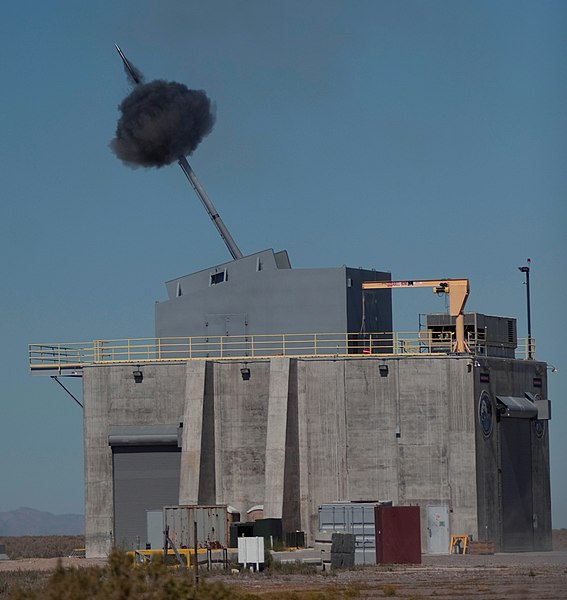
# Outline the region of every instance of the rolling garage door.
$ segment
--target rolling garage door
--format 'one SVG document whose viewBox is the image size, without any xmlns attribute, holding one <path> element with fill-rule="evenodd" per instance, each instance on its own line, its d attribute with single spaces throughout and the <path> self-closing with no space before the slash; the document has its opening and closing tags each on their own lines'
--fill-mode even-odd
<svg viewBox="0 0 567 600">
<path fill-rule="evenodd" d="M 502 496 L 502 549 L 507 552 L 532 551 L 534 546 L 533 522 L 532 457 L 530 434 L 531 434 L 530 420 L 519 418 L 501 419 L 500 425 L 501 437 L 501 474 Z"/>
<path fill-rule="evenodd" d="M 114 544 L 128 550 L 146 547 L 147 528 L 146 511 L 160 509 L 166 505 L 177 505 L 179 500 L 180 464 L 181 450 L 178 446 L 178 425 L 161 425 L 147 427 L 112 427 L 109 440 L 112 450 L 114 498 Z"/>
</svg>

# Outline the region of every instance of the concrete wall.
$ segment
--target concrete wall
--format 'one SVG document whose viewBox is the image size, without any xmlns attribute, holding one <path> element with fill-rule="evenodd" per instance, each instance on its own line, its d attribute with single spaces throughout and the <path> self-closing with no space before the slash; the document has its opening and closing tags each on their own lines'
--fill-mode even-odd
<svg viewBox="0 0 567 600">
<path fill-rule="evenodd" d="M 219 362 L 214 364 L 214 422 L 216 498 L 216 503 L 233 505 L 243 516 L 254 505 L 263 504 L 265 487 L 265 473 L 266 445 L 270 364 L 269 361 L 251 363 L 247 365 L 251 372 L 250 380 L 244 381 L 240 374 L 241 363 Z"/>
<path fill-rule="evenodd" d="M 175 364 L 142 364 L 143 382 L 135 383 L 131 365 L 90 367 L 84 371 L 85 429 L 86 544 L 88 556 L 106 555 L 112 543 L 113 517 L 112 464 L 108 436 L 111 425 L 175 424 L 184 419 L 180 482 L 180 503 L 229 503 L 244 515 L 255 504 L 264 504 L 264 517 L 283 517 L 284 531 L 303 529 L 310 540 L 316 530 L 318 505 L 338 500 L 392 500 L 397 504 L 419 504 L 422 508 L 424 550 L 426 539 L 424 514 L 427 504 L 446 504 L 452 509 L 450 531 L 477 534 L 474 373 L 469 370 L 469 357 L 392 357 L 385 360 L 372 357 L 293 359 L 284 357 L 244 362 L 192 361 Z M 239 370 L 244 366 L 250 369 L 250 380 L 244 381 Z M 387 377 L 380 376 L 380 364 L 388 365 Z"/>
<path fill-rule="evenodd" d="M 305 449 L 300 454 L 300 464 L 308 475 L 302 479 L 302 526 L 310 533 L 316 530 L 318 505 L 339 500 L 390 500 L 399 505 L 420 505 L 422 513 L 424 551 L 427 543 L 425 512 L 427 505 L 445 504 L 452 510 L 450 531 L 465 531 L 476 535 L 476 494 L 474 445 L 473 380 L 467 369 L 467 358 L 425 358 L 358 359 L 329 361 L 298 360 L 298 383 L 300 423 L 304 422 Z M 378 368 L 380 364 L 388 365 L 388 376 L 382 376 Z"/>
<path fill-rule="evenodd" d="M 185 403 L 185 380 L 186 364 L 145 364 L 140 367 L 143 372 L 143 383 L 136 383 L 132 374 L 134 367 L 130 365 L 117 367 L 86 367 L 83 372 L 85 485 L 86 555 L 93 557 L 106 555 L 112 547 L 114 530 L 112 467 L 112 454 L 108 438 L 111 425 L 147 425 L 180 423 Z"/>
</svg>

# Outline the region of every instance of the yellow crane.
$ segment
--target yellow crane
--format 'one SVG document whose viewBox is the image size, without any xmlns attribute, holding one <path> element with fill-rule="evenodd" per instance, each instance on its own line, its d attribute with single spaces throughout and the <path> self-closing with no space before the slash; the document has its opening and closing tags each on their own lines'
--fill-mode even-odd
<svg viewBox="0 0 567 600">
<path fill-rule="evenodd" d="M 469 293 L 469 283 L 468 279 L 437 279 L 435 280 L 409 280 L 387 281 L 368 281 L 362 283 L 362 290 L 427 287 L 432 288 L 435 293 L 440 294 L 444 293 L 449 295 L 449 314 L 455 317 L 456 326 L 455 341 L 453 345 L 453 351 L 459 353 L 469 352 L 470 349 L 465 341 L 464 326 L 464 309 Z"/>
</svg>

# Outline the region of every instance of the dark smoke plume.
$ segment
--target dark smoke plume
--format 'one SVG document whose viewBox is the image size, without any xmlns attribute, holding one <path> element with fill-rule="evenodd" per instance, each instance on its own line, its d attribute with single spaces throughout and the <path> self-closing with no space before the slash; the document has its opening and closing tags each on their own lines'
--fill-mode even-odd
<svg viewBox="0 0 567 600">
<path fill-rule="evenodd" d="M 134 86 L 134 85 L 143 84 L 145 79 L 142 73 L 138 68 L 133 65 L 131 61 L 128 62 L 130 69 L 124 63 L 124 71 L 126 75 L 127 79 L 130 84 Z"/>
<path fill-rule="evenodd" d="M 211 102 L 203 90 L 189 90 L 184 84 L 157 80 L 149 83 L 137 85 L 119 106 L 121 116 L 117 124 L 116 136 L 109 145 L 118 158 L 131 167 L 162 167 L 192 153 L 201 141 L 212 129 L 215 119 Z"/>
</svg>

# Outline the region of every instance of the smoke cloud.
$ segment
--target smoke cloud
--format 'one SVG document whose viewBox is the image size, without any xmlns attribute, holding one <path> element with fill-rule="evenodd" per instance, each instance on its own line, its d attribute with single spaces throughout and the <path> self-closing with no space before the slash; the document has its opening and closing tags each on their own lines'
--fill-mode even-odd
<svg viewBox="0 0 567 600">
<path fill-rule="evenodd" d="M 110 144 L 112 150 L 121 161 L 132 167 L 162 167 L 192 153 L 207 134 L 212 130 L 215 120 L 213 107 L 205 92 L 201 90 L 190 90 L 183 84 L 161 80 L 146 83 L 140 83 L 122 102 L 119 107 L 121 114 L 117 124 L 116 135 Z"/>
<path fill-rule="evenodd" d="M 132 86 L 145 83 L 145 79 L 141 71 L 130 61 L 128 61 L 128 65 L 124 62 L 124 71 L 126 75 L 128 81 Z"/>
</svg>

